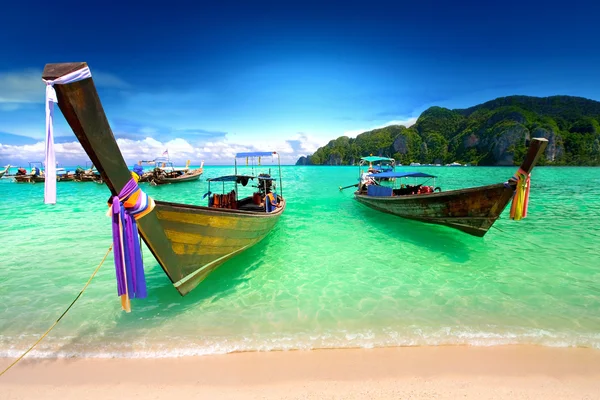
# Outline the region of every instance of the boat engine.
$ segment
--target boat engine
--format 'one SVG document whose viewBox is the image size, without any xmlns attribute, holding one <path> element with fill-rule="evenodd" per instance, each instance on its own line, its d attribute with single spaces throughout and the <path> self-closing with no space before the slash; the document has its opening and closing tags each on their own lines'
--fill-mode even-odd
<svg viewBox="0 0 600 400">
<path fill-rule="evenodd" d="M 265 173 L 261 173 L 258 177 L 258 188 L 263 198 L 269 193 L 272 191 L 273 181 L 270 175 Z"/>
</svg>

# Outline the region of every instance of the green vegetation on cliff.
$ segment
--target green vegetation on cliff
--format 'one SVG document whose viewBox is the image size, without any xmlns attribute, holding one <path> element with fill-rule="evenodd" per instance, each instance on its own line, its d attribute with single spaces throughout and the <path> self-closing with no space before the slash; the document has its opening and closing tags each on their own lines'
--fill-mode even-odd
<svg viewBox="0 0 600 400">
<path fill-rule="evenodd" d="M 409 128 L 395 125 L 362 133 L 355 138 L 339 137 L 309 156 L 300 158 L 296 164 L 335 165 L 356 164 L 361 156 L 374 155 L 393 157 L 404 165 L 416 162 L 423 164 L 442 164 L 456 161 L 476 165 L 517 165 L 525 155 L 527 141 L 534 137 L 544 137 L 550 142 L 540 165 L 600 165 L 600 102 L 578 97 L 564 96 L 545 97 L 511 96 L 493 100 L 467 109 L 451 109 L 432 107 L 423 112 L 415 124 Z"/>
</svg>

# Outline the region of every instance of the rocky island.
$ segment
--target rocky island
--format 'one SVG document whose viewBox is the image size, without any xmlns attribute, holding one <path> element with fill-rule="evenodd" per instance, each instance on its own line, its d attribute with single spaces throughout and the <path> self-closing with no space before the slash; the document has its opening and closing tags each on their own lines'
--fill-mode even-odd
<svg viewBox="0 0 600 400">
<path fill-rule="evenodd" d="M 533 137 L 547 138 L 549 142 L 544 158 L 540 160 L 539 165 L 600 165 L 600 102 L 580 97 L 566 96 L 537 97 L 523 96 L 510 96 L 500 98 L 465 109 L 450 109 L 439 107 L 432 107 L 424 111 L 413 126 L 393 125 L 359 134 L 355 139 L 343 136 L 331 141 L 311 155 L 300 157 L 295 165 L 354 165 L 362 157 L 370 154 L 395 158 L 400 164 L 407 165 L 414 162 L 423 164 L 468 163 L 472 165 L 516 165 L 525 154 L 527 142 Z"/>
</svg>

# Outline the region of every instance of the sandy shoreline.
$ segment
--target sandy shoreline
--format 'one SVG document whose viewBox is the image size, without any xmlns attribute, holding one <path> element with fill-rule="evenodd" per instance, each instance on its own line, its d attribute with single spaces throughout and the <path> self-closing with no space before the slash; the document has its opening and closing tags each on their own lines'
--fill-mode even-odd
<svg viewBox="0 0 600 400">
<path fill-rule="evenodd" d="M 467 346 L 439 346 L 372 349 L 351 349 L 227 354 L 223 355 L 162 359 L 26 359 L 0 378 L 0 399 L 117 399 L 128 398 L 161 399 L 166 398 L 299 399 L 346 398 L 353 399 L 444 398 L 462 398 L 485 399 L 491 398 L 600 399 L 600 350 L 573 348 L 552 348 L 532 346 L 471 347 Z M 0 358 L 0 367 L 5 368 L 12 360 Z"/>
</svg>

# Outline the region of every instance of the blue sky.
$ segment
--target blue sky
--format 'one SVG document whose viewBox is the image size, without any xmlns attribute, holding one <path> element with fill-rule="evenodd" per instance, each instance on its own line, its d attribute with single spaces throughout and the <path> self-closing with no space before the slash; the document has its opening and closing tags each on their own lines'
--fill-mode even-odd
<svg viewBox="0 0 600 400">
<path fill-rule="evenodd" d="M 25 1 L 12 3 L 0 18 L 0 146 L 0 164 L 36 161 L 43 156 L 44 120 L 44 88 L 40 73 L 47 62 L 87 61 L 96 82 L 107 115 L 127 161 L 159 156 L 166 147 L 174 160 L 205 160 L 207 164 L 230 164 L 235 151 L 279 149 L 288 164 L 344 133 L 352 137 L 363 131 L 393 123 L 410 123 L 432 104 L 456 109 L 471 106 L 497 97 L 516 94 L 539 96 L 568 94 L 600 100 L 600 32 L 596 26 L 600 7 L 592 2 L 570 1 L 559 6 L 549 2 L 457 2 L 431 1 L 257 2 L 176 2 L 145 3 L 122 2 L 117 6 L 81 2 L 39 3 Z M 67 164 L 87 159 L 59 112 L 55 123 L 58 161 Z"/>
</svg>

